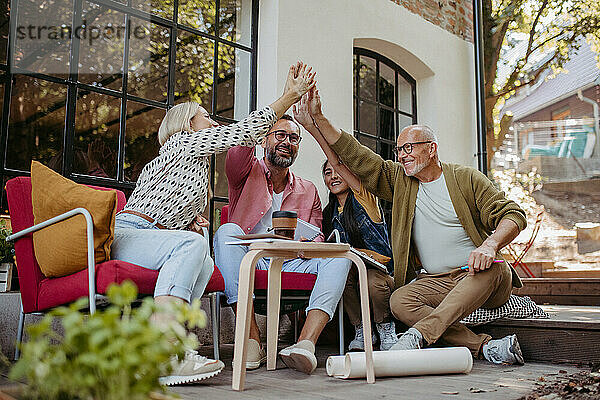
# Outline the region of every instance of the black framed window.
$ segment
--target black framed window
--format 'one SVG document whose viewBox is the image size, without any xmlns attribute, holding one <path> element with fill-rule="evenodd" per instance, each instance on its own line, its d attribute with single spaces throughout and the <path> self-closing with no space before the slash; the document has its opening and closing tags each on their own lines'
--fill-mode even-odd
<svg viewBox="0 0 600 400">
<path fill-rule="evenodd" d="M 405 127 L 417 123 L 416 82 L 409 74 L 391 60 L 373 51 L 354 47 L 354 134 L 361 143 L 386 159 L 394 160 L 393 148 L 396 144 L 396 138 L 399 132 Z M 386 220 L 390 222 L 391 203 L 382 202 Z"/>
<path fill-rule="evenodd" d="M 179 102 L 196 101 L 206 108 L 214 119 L 225 125 L 239 120 L 256 107 L 256 77 L 258 0 L 46 0 L 11 0 L 0 2 L 0 172 L 3 182 L 15 176 L 28 175 L 31 160 L 38 160 L 76 182 L 119 188 L 129 196 L 144 165 L 158 154 L 157 130 L 166 110 Z M 212 157 L 211 188 L 215 196 L 210 204 L 211 223 L 214 210 L 219 210 L 227 201 L 227 183 L 221 157 Z M 7 213 L 6 198 L 2 195 L 2 212 Z"/>
</svg>

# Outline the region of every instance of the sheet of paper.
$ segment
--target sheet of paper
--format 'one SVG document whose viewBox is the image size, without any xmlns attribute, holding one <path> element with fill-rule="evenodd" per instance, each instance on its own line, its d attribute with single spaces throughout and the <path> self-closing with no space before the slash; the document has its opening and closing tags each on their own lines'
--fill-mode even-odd
<svg viewBox="0 0 600 400">
<path fill-rule="evenodd" d="M 299 239 L 304 238 L 310 241 L 316 239 L 321 233 L 320 229 L 316 226 L 309 223 L 299 218 L 298 218 L 297 222 L 297 226 L 295 232 L 294 240 L 301 240 Z"/>
</svg>

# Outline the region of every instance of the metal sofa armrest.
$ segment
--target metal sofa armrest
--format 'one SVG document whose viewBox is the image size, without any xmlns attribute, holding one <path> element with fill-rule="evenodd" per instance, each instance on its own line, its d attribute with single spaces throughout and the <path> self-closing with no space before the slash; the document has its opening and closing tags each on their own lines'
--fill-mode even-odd
<svg viewBox="0 0 600 400">
<path fill-rule="evenodd" d="M 86 220 L 87 251 L 88 257 L 88 273 L 89 303 L 90 313 L 93 314 L 96 309 L 96 304 L 95 299 L 96 295 L 95 274 L 95 258 L 92 216 L 87 209 L 79 207 L 42 222 L 13 234 L 6 238 L 7 241 L 13 241 L 31 233 L 38 231 L 52 225 L 80 214 L 84 216 Z"/>
</svg>

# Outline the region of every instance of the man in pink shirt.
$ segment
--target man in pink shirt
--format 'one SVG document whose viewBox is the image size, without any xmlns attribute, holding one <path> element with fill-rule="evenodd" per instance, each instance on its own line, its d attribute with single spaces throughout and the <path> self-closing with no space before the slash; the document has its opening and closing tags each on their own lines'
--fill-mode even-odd
<svg viewBox="0 0 600 400">
<path fill-rule="evenodd" d="M 234 235 L 254 233 L 265 233 L 271 226 L 272 211 L 284 210 L 297 212 L 299 218 L 321 229 L 322 219 L 321 205 L 316 188 L 312 183 L 293 174 L 288 168 L 295 162 L 301 139 L 299 126 L 290 116 L 284 115 L 270 130 L 262 146 L 265 151 L 264 159 L 258 160 L 254 154 L 254 147 L 233 147 L 228 152 L 226 160 L 226 172 L 228 180 L 230 205 L 229 222 L 218 229 L 214 239 L 215 261 L 225 280 L 225 291 L 229 304 L 236 310 L 239 272 L 239 264 L 249 248 L 245 246 L 225 244 L 235 240 Z M 288 367 L 310 374 L 316 367 L 315 344 L 326 323 L 332 318 L 343 291 L 351 262 L 345 259 L 297 259 L 285 261 L 281 270 L 285 271 L 317 274 L 317 278 L 307 306 L 307 318 L 297 343 L 280 351 L 281 357 Z M 259 368 L 266 360 L 266 354 L 261 345 L 258 327 L 253 315 L 250 330 L 250 340 L 246 365 L 247 369 Z M 262 259 L 257 263 L 256 269 L 268 269 L 269 259 Z M 320 235 L 315 240 L 322 241 L 324 236 Z"/>
</svg>

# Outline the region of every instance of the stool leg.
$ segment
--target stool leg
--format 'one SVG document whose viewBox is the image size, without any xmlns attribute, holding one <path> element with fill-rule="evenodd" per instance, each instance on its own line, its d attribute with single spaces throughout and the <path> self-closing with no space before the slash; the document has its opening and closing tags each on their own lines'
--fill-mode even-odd
<svg viewBox="0 0 600 400">
<path fill-rule="evenodd" d="M 366 371 L 367 383 L 375 383 L 373 360 L 372 331 L 370 313 L 368 289 L 366 268 L 361 258 L 353 253 L 347 253 L 346 258 L 351 259 L 357 267 L 359 278 L 359 288 L 361 304 L 361 309 L 363 329 L 366 365 Z"/>
<path fill-rule="evenodd" d="M 278 336 L 280 306 L 281 288 L 281 271 L 284 258 L 272 257 L 268 272 L 267 314 L 267 370 L 276 370 L 276 363 Z"/>
<path fill-rule="evenodd" d="M 251 250 L 243 257 L 240 267 L 238 289 L 238 297 L 236 319 L 235 341 L 233 367 L 232 386 L 234 390 L 243 391 L 245 382 L 246 370 L 247 345 L 249 338 L 252 304 L 252 296 L 254 288 L 255 268 L 257 262 L 262 256 L 263 251 L 257 250 Z"/>
<path fill-rule="evenodd" d="M 23 310 L 23 306 L 21 302 L 20 309 L 20 314 L 17 331 L 17 338 L 15 348 L 14 359 L 15 361 L 19 360 L 20 356 L 20 347 L 22 343 L 24 324 L 25 314 Z"/>
<path fill-rule="evenodd" d="M 344 339 L 345 339 L 344 334 L 344 309 L 343 298 L 341 298 L 338 304 L 338 313 L 339 335 L 339 353 L 340 355 L 344 355 L 345 346 Z"/>
<path fill-rule="evenodd" d="M 220 339 L 219 334 L 220 336 L 220 295 L 217 291 L 209 294 L 210 303 L 211 309 L 211 316 L 213 339 L 213 351 L 214 359 L 218 360 L 220 356 L 219 349 Z"/>
</svg>

